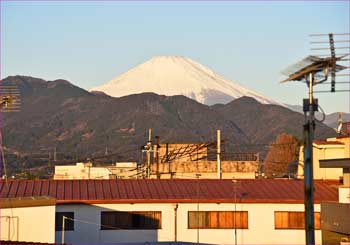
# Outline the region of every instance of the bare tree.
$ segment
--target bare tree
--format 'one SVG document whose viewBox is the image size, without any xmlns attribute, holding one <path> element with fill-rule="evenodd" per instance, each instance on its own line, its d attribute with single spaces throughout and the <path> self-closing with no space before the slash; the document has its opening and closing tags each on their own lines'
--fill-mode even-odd
<svg viewBox="0 0 350 245">
<path fill-rule="evenodd" d="M 265 159 L 264 164 L 264 171 L 266 176 L 269 177 L 279 176 L 283 176 L 287 175 L 289 165 L 298 160 L 299 150 L 299 143 L 296 137 L 285 133 L 281 133 L 283 134 L 278 135 L 274 143 L 270 145 L 269 150 Z"/>
</svg>

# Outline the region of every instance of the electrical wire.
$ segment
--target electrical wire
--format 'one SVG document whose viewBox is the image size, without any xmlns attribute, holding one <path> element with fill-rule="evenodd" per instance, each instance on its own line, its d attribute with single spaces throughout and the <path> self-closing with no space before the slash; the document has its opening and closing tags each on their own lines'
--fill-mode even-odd
<svg viewBox="0 0 350 245">
<path fill-rule="evenodd" d="M 350 92 L 350 90 L 337 90 L 333 92 L 332 92 L 328 90 L 318 90 L 320 91 L 315 91 L 312 93 L 327 93 L 342 92 Z"/>
<path fill-rule="evenodd" d="M 98 226 L 107 228 L 117 230 L 122 230 L 124 229 L 120 228 L 112 226 L 106 225 L 102 225 L 102 224 L 89 221 L 77 219 L 72 218 L 64 216 L 65 218 L 66 219 L 79 222 L 82 223 Z"/>
<path fill-rule="evenodd" d="M 319 104 L 318 106 L 321 111 L 322 115 L 322 119 L 320 120 L 318 120 L 315 116 L 315 120 L 321 123 L 324 122 L 324 121 L 326 117 L 326 115 L 323 109 Z"/>
</svg>

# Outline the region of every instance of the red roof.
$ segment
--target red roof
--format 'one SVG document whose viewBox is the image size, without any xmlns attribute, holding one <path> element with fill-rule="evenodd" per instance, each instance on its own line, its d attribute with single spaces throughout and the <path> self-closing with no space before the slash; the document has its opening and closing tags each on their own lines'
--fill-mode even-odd
<svg viewBox="0 0 350 245">
<path fill-rule="evenodd" d="M 171 180 L 139 179 L 127 179 L 125 180 L 9 180 L 7 185 L 4 181 L 0 180 L 0 198 L 8 198 L 38 196 L 48 196 L 56 198 L 57 204 L 68 203 L 139 203 L 186 202 L 190 203 L 203 202 L 234 202 L 236 189 L 236 198 L 239 202 L 256 203 L 303 203 L 304 197 L 303 180 L 273 179 L 241 179 L 234 183 L 230 180 L 202 179 L 198 180 L 194 179 L 175 179 Z M 315 202 L 326 201 L 337 201 L 338 197 L 338 182 L 334 181 L 315 181 Z"/>
</svg>

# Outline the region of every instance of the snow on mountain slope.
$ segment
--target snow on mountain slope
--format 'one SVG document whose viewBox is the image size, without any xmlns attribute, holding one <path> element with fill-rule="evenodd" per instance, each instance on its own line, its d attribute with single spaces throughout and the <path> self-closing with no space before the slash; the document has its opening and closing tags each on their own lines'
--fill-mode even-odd
<svg viewBox="0 0 350 245">
<path fill-rule="evenodd" d="M 253 97 L 258 101 L 265 104 L 274 104 L 283 105 L 258 93 L 247 89 L 238 84 L 231 81 L 227 80 L 212 70 L 188 58 L 179 56 L 156 56 L 128 71 L 116 78 L 103 85 L 91 89 L 90 91 L 101 91 L 113 97 L 119 97 L 132 94 L 147 92 L 152 92 L 157 94 L 170 96 L 175 95 L 183 95 L 204 104 L 210 105 L 218 103 L 227 103 L 237 98 L 244 96 Z"/>
</svg>

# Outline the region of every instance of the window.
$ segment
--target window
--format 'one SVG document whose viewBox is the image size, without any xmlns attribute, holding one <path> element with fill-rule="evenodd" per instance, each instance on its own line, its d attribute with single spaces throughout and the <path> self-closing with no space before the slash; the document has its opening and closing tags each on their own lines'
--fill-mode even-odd
<svg viewBox="0 0 350 245">
<path fill-rule="evenodd" d="M 191 229 L 235 229 L 233 228 L 242 229 L 248 229 L 248 212 L 246 211 L 200 211 L 188 211 L 188 228 Z"/>
<path fill-rule="evenodd" d="M 161 211 L 131 212 L 109 211 L 102 211 L 101 214 L 101 230 L 127 229 L 161 229 Z"/>
<path fill-rule="evenodd" d="M 65 225 L 64 229 L 65 231 L 74 230 L 74 212 L 56 212 L 55 223 L 55 230 L 58 231 L 62 231 L 63 225 L 63 216 L 67 217 L 65 220 Z"/>
<path fill-rule="evenodd" d="M 279 211 L 275 211 L 275 229 L 304 229 L 305 227 L 305 223 L 304 212 L 297 212 Z M 315 211 L 314 215 L 314 219 L 315 229 L 320 229 L 320 213 Z"/>
</svg>

